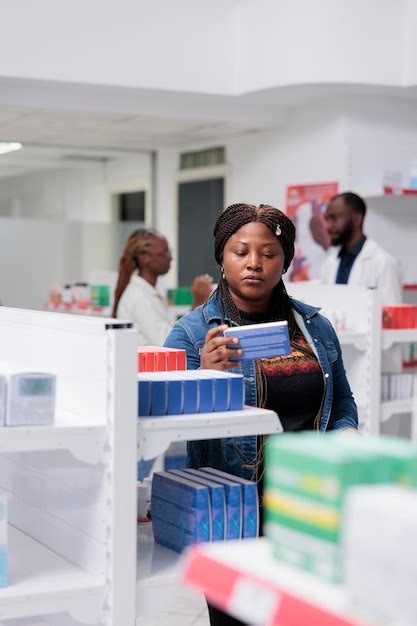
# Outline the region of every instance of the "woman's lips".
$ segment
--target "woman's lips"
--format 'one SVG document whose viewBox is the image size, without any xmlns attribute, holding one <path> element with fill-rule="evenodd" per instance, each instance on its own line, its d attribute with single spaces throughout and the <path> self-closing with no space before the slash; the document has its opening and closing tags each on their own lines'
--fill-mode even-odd
<svg viewBox="0 0 417 626">
<path fill-rule="evenodd" d="M 258 284 L 265 281 L 260 277 L 258 276 L 247 276 L 243 278 L 243 281 L 248 283 L 251 284 Z"/>
</svg>

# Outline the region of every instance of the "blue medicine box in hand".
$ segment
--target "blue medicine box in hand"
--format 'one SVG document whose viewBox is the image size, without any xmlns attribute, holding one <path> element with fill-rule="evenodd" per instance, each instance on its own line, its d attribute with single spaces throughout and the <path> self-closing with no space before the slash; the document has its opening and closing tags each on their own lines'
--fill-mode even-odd
<svg viewBox="0 0 417 626">
<path fill-rule="evenodd" d="M 237 337 L 239 340 L 238 348 L 242 349 L 242 355 L 233 357 L 229 360 L 234 360 L 238 361 L 244 359 L 270 358 L 287 355 L 291 353 L 287 321 L 274 322 L 230 327 L 224 331 L 224 336 L 229 337 Z"/>
</svg>

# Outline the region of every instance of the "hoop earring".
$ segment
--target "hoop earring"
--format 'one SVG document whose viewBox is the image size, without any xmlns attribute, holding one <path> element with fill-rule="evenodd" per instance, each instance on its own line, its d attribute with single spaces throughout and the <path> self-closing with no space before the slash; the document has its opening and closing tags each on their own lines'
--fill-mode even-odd
<svg viewBox="0 0 417 626">
<path fill-rule="evenodd" d="M 221 266 L 221 275 L 223 279 L 224 281 L 226 277 L 225 276 L 225 271 L 223 266 Z"/>
</svg>

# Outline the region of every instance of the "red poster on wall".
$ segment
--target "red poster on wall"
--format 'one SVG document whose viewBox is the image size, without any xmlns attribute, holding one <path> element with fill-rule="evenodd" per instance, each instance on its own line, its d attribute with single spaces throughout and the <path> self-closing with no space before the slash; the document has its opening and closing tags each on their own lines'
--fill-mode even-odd
<svg viewBox="0 0 417 626">
<path fill-rule="evenodd" d="M 329 200 L 338 193 L 338 182 L 322 183 L 291 186 L 287 187 L 286 204 L 286 213 L 293 221 L 297 229 L 294 261 L 289 270 L 289 281 L 313 280 L 320 277 L 320 269 L 330 244 L 323 220 L 323 214 Z"/>
</svg>

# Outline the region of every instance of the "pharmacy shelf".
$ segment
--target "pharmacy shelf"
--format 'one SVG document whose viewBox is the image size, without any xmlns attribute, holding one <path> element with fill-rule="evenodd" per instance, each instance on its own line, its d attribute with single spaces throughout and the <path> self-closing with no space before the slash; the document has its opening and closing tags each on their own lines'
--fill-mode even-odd
<svg viewBox="0 0 417 626">
<path fill-rule="evenodd" d="M 137 558 L 138 566 L 137 571 L 139 584 L 142 582 L 151 583 L 157 579 L 160 582 L 161 578 L 168 579 L 178 576 L 178 562 L 181 554 L 155 543 L 153 536 L 152 523 L 138 525 L 137 542 Z"/>
<path fill-rule="evenodd" d="M 405 216 L 415 217 L 417 213 L 417 197 L 414 190 L 403 189 L 398 193 L 387 193 L 384 195 L 373 195 L 365 198 L 367 202 L 371 205 L 372 210 L 383 214 L 391 219 L 398 220 L 400 215 Z"/>
<path fill-rule="evenodd" d="M 395 415 L 408 414 L 412 413 L 413 407 L 413 401 L 411 397 L 409 399 L 385 401 L 381 403 L 381 414 L 380 418 L 382 423 L 386 422 Z"/>
<path fill-rule="evenodd" d="M 47 303 L 44 307 L 46 311 L 58 313 L 63 313 L 75 315 L 110 318 L 112 311 L 112 307 L 108 306 L 91 306 L 82 308 L 78 308 L 75 306 L 70 306 L 60 305 L 56 307 L 52 306 Z"/>
<path fill-rule="evenodd" d="M 92 426 L 82 421 L 82 418 L 67 415 L 58 417 L 56 424 L 49 426 L 16 426 L 4 427 L 0 429 L 0 453 L 55 450 L 69 450 L 79 460 L 95 464 L 102 459 L 105 444 L 106 430 L 105 426 Z"/>
<path fill-rule="evenodd" d="M 225 438 L 230 437 L 280 433 L 283 429 L 277 415 L 273 411 L 247 406 L 243 410 L 213 413 L 204 413 L 144 418 L 138 419 L 138 435 L 137 439 L 138 453 L 138 459 L 149 460 L 155 458 L 166 450 L 173 441 L 187 441 Z"/>
<path fill-rule="evenodd" d="M 386 350 L 392 347 L 393 345 L 403 343 L 417 343 L 417 329 L 386 329 L 382 331 L 382 349 Z"/>
<path fill-rule="evenodd" d="M 368 334 L 352 331 L 338 331 L 337 334 L 340 343 L 342 347 L 352 346 L 359 351 L 366 351 L 369 339 Z"/>
<path fill-rule="evenodd" d="M 139 527 L 138 536 L 138 558 L 137 567 L 139 576 L 137 581 L 136 592 L 137 599 L 136 606 L 136 626 L 154 625 L 159 624 L 163 626 L 173 623 L 173 613 L 182 613 L 182 620 L 175 623 L 191 624 L 206 607 L 205 600 L 203 596 L 184 586 L 181 580 L 181 555 L 155 543 L 153 539 L 152 527 L 148 525 L 147 527 Z"/>
<path fill-rule="evenodd" d="M 344 587 L 323 582 L 310 575 L 278 562 L 272 556 L 270 547 L 266 538 L 221 544 L 209 544 L 192 547 L 182 558 L 183 578 L 185 583 L 204 593 L 211 602 L 245 623 L 273 626 L 282 626 L 283 624 L 317 626 L 377 626 L 376 622 L 354 609 Z"/>
<path fill-rule="evenodd" d="M 74 616 L 79 615 L 81 610 L 84 615 L 98 616 L 105 594 L 105 581 L 95 578 L 32 539 L 27 535 L 9 526 L 8 540 L 9 566 L 9 586 L 0 589 L 0 619 L 7 619 L 62 612 L 67 611 Z"/>
</svg>

